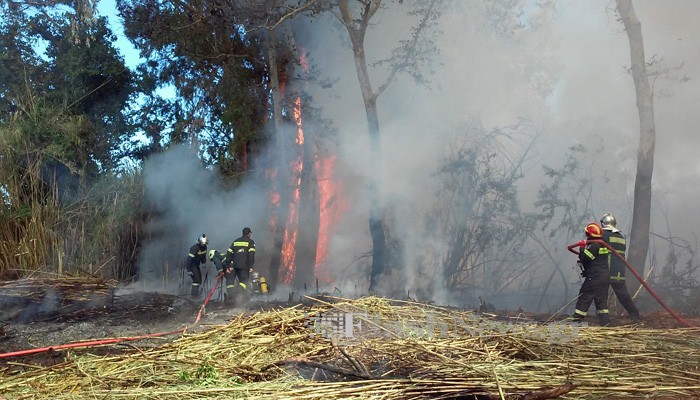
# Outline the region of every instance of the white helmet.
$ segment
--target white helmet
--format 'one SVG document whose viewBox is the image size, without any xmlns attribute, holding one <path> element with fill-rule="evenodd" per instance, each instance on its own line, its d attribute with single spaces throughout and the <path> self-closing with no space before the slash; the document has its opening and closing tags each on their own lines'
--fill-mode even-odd
<svg viewBox="0 0 700 400">
<path fill-rule="evenodd" d="M 208 240 L 205 234 L 202 234 L 198 239 L 197 243 L 202 246 L 206 246 L 208 242 Z"/>
<path fill-rule="evenodd" d="M 609 213 L 605 213 L 601 218 L 600 220 L 601 226 L 605 228 L 606 227 L 615 228 L 616 226 L 616 221 L 615 217 L 611 214 Z"/>
<path fill-rule="evenodd" d="M 253 281 L 258 281 L 260 276 L 258 272 L 253 272 L 251 275 Z"/>
</svg>

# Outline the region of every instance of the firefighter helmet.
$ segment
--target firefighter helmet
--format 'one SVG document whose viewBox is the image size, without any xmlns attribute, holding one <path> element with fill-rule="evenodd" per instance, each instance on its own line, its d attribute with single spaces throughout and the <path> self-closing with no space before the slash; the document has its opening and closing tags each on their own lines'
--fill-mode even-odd
<svg viewBox="0 0 700 400">
<path fill-rule="evenodd" d="M 208 242 L 208 240 L 205 234 L 202 234 L 198 239 L 197 243 L 202 246 L 206 246 Z"/>
<path fill-rule="evenodd" d="M 213 260 L 214 256 L 216 252 L 216 250 L 212 249 L 213 250 L 209 250 L 208 255 L 209 259 L 212 260 Z"/>
<path fill-rule="evenodd" d="M 243 235 L 247 235 L 252 233 L 251 229 L 249 227 L 245 227 L 244 229 L 243 227 L 242 233 Z"/>
<path fill-rule="evenodd" d="M 585 228 L 584 233 L 585 233 L 587 237 L 594 238 L 601 238 L 602 236 L 602 232 L 601 228 L 598 224 L 594 223 L 589 223 Z"/>
<path fill-rule="evenodd" d="M 251 275 L 252 281 L 256 282 L 257 281 L 259 280 L 260 276 L 258 272 L 253 272 Z"/>
<path fill-rule="evenodd" d="M 611 214 L 609 213 L 605 213 L 601 218 L 600 223 L 603 228 L 608 227 L 615 228 L 616 226 L 616 221 L 615 217 Z"/>
</svg>

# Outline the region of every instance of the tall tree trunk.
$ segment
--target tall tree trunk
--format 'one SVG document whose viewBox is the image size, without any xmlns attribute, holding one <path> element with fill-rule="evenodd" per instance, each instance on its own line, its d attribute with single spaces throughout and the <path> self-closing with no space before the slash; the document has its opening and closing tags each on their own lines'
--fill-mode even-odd
<svg viewBox="0 0 700 400">
<path fill-rule="evenodd" d="M 381 0 L 374 0 L 368 4 L 368 9 L 363 16 L 363 23 L 355 30 L 347 6 L 347 1 L 341 1 L 341 8 L 348 31 L 351 39 L 356 70 L 365 107 L 370 143 L 370 174 L 368 191 L 369 207 L 369 227 L 373 245 L 372 252 L 372 261 L 369 286 L 369 292 L 376 292 L 381 289 L 381 282 L 385 269 L 386 238 L 384 228 L 384 213 L 380 194 L 381 182 L 381 142 L 379 121 L 377 107 L 377 96 L 372 87 L 368 71 L 365 54 L 364 39 L 367 26 L 369 20 L 381 3 Z"/>
<path fill-rule="evenodd" d="M 272 92 L 273 121 L 274 151 L 271 155 L 270 168 L 275 171 L 271 179 L 273 193 L 277 193 L 277 202 L 271 205 L 271 219 L 273 239 L 273 245 L 268 274 L 270 287 L 274 288 L 278 282 L 281 263 L 282 251 L 289 198 L 287 156 L 285 149 L 285 139 L 287 130 L 284 125 L 282 117 L 282 105 L 284 95 L 281 88 L 279 76 L 279 67 L 277 61 L 277 53 L 275 32 L 271 31 L 268 40 L 268 58 L 270 85 Z"/>
<path fill-rule="evenodd" d="M 370 159 L 369 205 L 370 209 L 369 218 L 369 227 L 373 245 L 372 260 L 369 288 L 369 292 L 376 292 L 381 289 L 381 285 L 385 269 L 386 238 L 384 228 L 384 211 L 380 194 L 381 182 L 381 141 L 377 109 L 376 104 L 376 98 L 372 98 L 370 103 L 365 96 L 365 89 L 363 88 L 363 97 L 365 97 L 365 105 L 367 117 L 370 142 Z M 370 89 L 367 93 L 372 93 Z M 366 74 L 366 67 L 364 71 Z"/>
<path fill-rule="evenodd" d="M 631 71 L 636 90 L 636 102 L 639 114 L 640 128 L 640 138 L 637 156 L 637 172 L 634 193 L 633 218 L 630 236 L 630 244 L 627 258 L 631 265 L 643 276 L 649 243 L 650 218 L 652 189 L 651 185 L 654 163 L 655 141 L 655 125 L 653 107 L 653 95 L 647 76 L 641 25 L 634 10 L 631 0 L 617 0 L 617 9 L 622 19 L 629 39 L 631 59 Z"/>
<path fill-rule="evenodd" d="M 317 178 L 315 164 L 315 136 L 313 130 L 308 125 L 304 125 L 303 166 L 300 185 L 301 189 L 299 204 L 298 228 L 294 263 L 296 267 L 294 278 L 294 288 L 308 287 L 313 285 L 318 243 L 320 219 L 320 209 Z"/>
</svg>

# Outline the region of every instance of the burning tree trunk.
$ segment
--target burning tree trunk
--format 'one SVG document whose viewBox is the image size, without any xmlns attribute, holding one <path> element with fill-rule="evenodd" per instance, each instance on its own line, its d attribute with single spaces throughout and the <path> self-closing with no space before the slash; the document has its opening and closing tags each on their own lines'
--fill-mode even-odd
<svg viewBox="0 0 700 400">
<path fill-rule="evenodd" d="M 318 192 L 319 188 L 317 182 L 314 155 L 316 153 L 314 136 L 312 130 L 308 126 L 304 129 L 303 160 L 303 168 L 301 178 L 301 189 L 299 201 L 299 217 L 295 263 L 296 270 L 294 280 L 294 287 L 299 288 L 312 285 L 317 256 L 317 249 L 319 234 L 320 210 Z"/>
<path fill-rule="evenodd" d="M 317 252 L 319 236 L 320 216 L 319 189 L 315 165 L 317 150 L 314 132 L 302 119 L 303 106 L 301 98 L 298 98 L 298 113 L 297 122 L 299 131 L 303 136 L 303 142 L 301 146 L 302 156 L 302 168 L 299 182 L 300 186 L 298 210 L 297 235 L 294 263 L 295 268 L 294 283 L 295 288 L 309 287 L 312 283 L 317 260 Z M 290 47 L 299 49 L 299 58 L 304 74 L 308 74 L 308 63 L 305 49 L 292 44 Z M 293 36 L 289 35 L 289 40 L 294 40 Z"/>
<path fill-rule="evenodd" d="M 631 0 L 617 0 L 617 8 L 625 27 L 630 44 L 631 62 L 631 71 L 635 86 L 640 125 L 640 138 L 637 156 L 637 171 L 634 194 L 633 218 L 630 235 L 630 249 L 627 254 L 629 263 L 638 269 L 643 277 L 649 242 L 650 215 L 651 205 L 651 184 L 654 164 L 655 142 L 655 126 L 653 106 L 653 95 L 648 81 L 645 63 L 644 48 L 641 26 L 634 9 Z"/>
<path fill-rule="evenodd" d="M 273 166 L 274 161 L 271 161 L 270 171 L 272 171 L 270 176 L 272 185 L 271 214 L 270 223 L 273 236 L 273 247 L 269 267 L 269 283 L 273 288 L 277 283 L 279 270 L 281 265 L 282 249 L 284 240 L 285 224 L 287 217 L 287 207 L 289 196 L 287 182 L 289 182 L 289 174 L 287 168 L 279 165 Z M 277 52 L 275 36 L 275 32 L 271 30 L 268 40 L 268 54 L 269 76 L 272 95 L 273 119 L 273 130 L 275 150 L 270 158 L 272 160 L 287 160 L 284 138 L 285 130 L 282 118 L 282 101 L 283 95 L 279 75 L 279 67 L 277 61 Z"/>
</svg>

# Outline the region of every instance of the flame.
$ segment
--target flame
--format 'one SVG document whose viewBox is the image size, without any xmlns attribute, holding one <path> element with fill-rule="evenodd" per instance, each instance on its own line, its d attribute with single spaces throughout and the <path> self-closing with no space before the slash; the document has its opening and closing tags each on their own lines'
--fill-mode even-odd
<svg viewBox="0 0 700 400">
<path fill-rule="evenodd" d="M 347 205 L 344 200 L 343 187 L 335 178 L 336 156 L 334 155 L 321 158 L 317 157 L 315 164 L 318 184 L 320 208 L 320 215 L 316 261 L 314 273 L 321 283 L 332 283 L 332 278 L 328 272 L 326 261 L 331 237 L 335 232 L 335 228 L 342 215 L 347 208 Z"/>
<path fill-rule="evenodd" d="M 288 217 L 286 223 L 283 241 L 282 250 L 281 280 L 286 284 L 290 284 L 294 278 L 296 266 L 295 268 L 296 243 L 298 230 L 298 222 L 299 202 L 301 190 L 301 177 L 303 169 L 303 150 L 304 136 L 301 111 L 301 98 L 295 100 L 293 116 L 297 126 L 297 132 L 295 140 L 297 155 L 295 159 L 290 162 L 290 187 L 293 187 L 289 206 Z"/>
<path fill-rule="evenodd" d="M 322 157 L 318 155 L 318 149 L 313 149 L 316 153 L 314 156 L 318 186 L 320 208 L 317 250 L 314 272 L 319 282 L 328 283 L 333 281 L 328 273 L 326 265 L 329 243 L 338 221 L 345 210 L 346 206 L 343 200 L 342 186 L 335 178 L 336 157 L 334 155 Z M 294 102 L 293 116 L 297 129 L 293 150 L 297 156 L 289 164 L 290 174 L 290 186 L 292 190 L 283 239 L 279 280 L 290 285 L 294 279 L 296 268 L 295 262 L 301 189 L 301 178 L 304 167 L 303 163 L 304 149 L 304 134 L 302 116 L 302 105 L 301 98 L 297 97 Z M 308 71 L 308 63 L 305 51 L 301 49 L 300 62 L 304 71 Z M 279 204 L 280 198 L 279 193 L 272 193 L 270 200 L 275 204 Z M 284 90 L 284 82 L 280 86 Z"/>
</svg>

